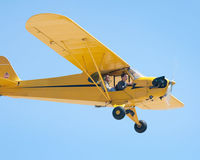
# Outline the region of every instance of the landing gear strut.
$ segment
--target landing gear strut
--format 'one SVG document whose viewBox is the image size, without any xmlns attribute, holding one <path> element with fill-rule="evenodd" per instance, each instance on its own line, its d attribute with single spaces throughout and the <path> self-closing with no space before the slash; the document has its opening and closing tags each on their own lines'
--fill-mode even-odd
<svg viewBox="0 0 200 160">
<path fill-rule="evenodd" d="M 136 132 L 141 133 L 145 132 L 147 128 L 147 123 L 143 120 L 138 120 L 138 119 L 135 107 L 133 107 L 126 109 L 123 107 L 117 106 L 119 107 L 116 107 L 114 108 L 112 114 L 113 112 L 113 117 L 118 120 L 120 120 L 124 118 L 126 114 L 131 120 L 132 120 L 136 123 L 135 124 L 134 128 Z"/>
</svg>

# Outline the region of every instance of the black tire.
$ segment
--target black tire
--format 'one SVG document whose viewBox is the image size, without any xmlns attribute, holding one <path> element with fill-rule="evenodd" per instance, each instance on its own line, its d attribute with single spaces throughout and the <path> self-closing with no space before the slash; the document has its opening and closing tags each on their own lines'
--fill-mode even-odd
<svg viewBox="0 0 200 160">
<path fill-rule="evenodd" d="M 147 123 L 145 121 L 141 120 L 139 120 L 139 121 L 141 125 L 142 126 L 138 126 L 136 123 L 134 127 L 136 132 L 141 133 L 145 132 L 147 128 Z"/>
<path fill-rule="evenodd" d="M 118 120 L 120 120 L 124 118 L 126 114 L 125 111 L 126 110 L 122 107 L 116 107 L 114 108 L 112 113 L 114 118 Z"/>
</svg>

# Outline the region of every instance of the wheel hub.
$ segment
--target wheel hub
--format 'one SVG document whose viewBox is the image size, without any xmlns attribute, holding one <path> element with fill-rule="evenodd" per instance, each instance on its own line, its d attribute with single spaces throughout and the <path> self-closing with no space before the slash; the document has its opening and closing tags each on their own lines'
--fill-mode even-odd
<svg viewBox="0 0 200 160">
<path fill-rule="evenodd" d="M 116 113 L 118 115 L 120 115 L 121 111 L 120 113 L 120 110 L 117 110 Z"/>
</svg>

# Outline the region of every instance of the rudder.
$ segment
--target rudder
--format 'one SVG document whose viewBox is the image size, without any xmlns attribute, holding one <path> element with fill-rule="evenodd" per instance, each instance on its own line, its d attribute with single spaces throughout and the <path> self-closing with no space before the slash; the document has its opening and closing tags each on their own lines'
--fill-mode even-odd
<svg viewBox="0 0 200 160">
<path fill-rule="evenodd" d="M 14 81 L 20 81 L 19 77 L 17 75 L 11 65 L 6 57 L 2 56 L 0 56 L 0 78 L 2 78 Z"/>
</svg>

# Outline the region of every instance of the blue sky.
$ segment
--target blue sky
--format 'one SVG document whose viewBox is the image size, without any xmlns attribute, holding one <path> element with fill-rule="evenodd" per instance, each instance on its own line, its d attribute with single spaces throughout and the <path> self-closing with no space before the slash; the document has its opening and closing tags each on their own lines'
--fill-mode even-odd
<svg viewBox="0 0 200 160">
<path fill-rule="evenodd" d="M 134 124 L 128 117 L 118 122 L 112 116 L 112 108 L 103 108 L 97 109 L 92 106 L 50 102 L 2 97 L 0 99 L 0 160 L 41 160 L 46 159 L 50 160 L 59 159 L 118 159 L 172 159 L 199 159 L 200 135 L 199 97 L 198 93 L 200 76 L 198 71 L 200 54 L 200 20 L 200 2 L 196 0 L 170 0 L 166 1 L 152 0 L 137 1 L 133 0 L 115 1 L 78 1 L 56 0 L 32 1 L 16 0 L 10 1 L 0 0 L 0 7 L 0 54 L 7 57 L 19 76 L 23 80 L 62 76 L 70 74 L 81 73 L 78 69 L 45 45 L 26 31 L 25 24 L 30 16 L 41 13 L 56 13 L 64 15 L 72 19 L 99 40 L 111 49 L 136 69 L 146 76 L 160 76 L 164 75 L 169 78 L 175 78 L 176 84 L 173 89 L 173 94 L 185 103 L 185 108 L 163 111 L 154 111 L 137 109 L 139 118 L 145 120 L 148 124 L 148 130 L 143 134 L 139 134 L 134 131 Z"/>
</svg>

